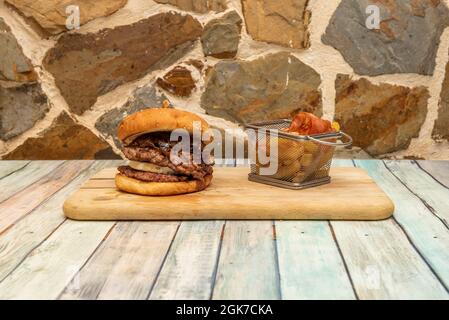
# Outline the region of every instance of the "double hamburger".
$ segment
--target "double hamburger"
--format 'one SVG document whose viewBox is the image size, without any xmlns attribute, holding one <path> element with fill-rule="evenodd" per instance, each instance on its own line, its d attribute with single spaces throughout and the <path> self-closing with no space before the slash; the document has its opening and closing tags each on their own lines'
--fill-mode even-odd
<svg viewBox="0 0 449 320">
<path fill-rule="evenodd" d="M 200 162 L 194 161 L 193 150 L 194 146 L 193 137 L 195 123 L 200 124 L 198 127 L 202 136 L 209 128 L 208 123 L 200 117 L 190 112 L 168 108 L 165 103 L 163 108 L 148 109 L 131 115 L 122 121 L 118 129 L 118 137 L 123 143 L 123 153 L 129 161 L 129 165 L 119 167 L 115 180 L 117 189 L 130 193 L 148 196 L 169 196 L 196 192 L 204 190 L 212 183 L 213 166 L 207 158 L 206 163 L 202 157 Z M 170 141 L 171 132 L 178 129 L 182 129 L 188 132 L 190 136 L 190 153 L 183 154 L 183 162 L 173 158 L 172 150 L 179 141 Z M 201 152 L 210 141 L 201 143 Z"/>
</svg>

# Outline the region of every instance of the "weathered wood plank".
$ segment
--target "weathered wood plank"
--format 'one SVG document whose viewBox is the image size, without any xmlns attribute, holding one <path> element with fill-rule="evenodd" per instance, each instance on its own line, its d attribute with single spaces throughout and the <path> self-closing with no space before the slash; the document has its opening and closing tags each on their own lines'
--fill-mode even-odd
<svg viewBox="0 0 449 320">
<path fill-rule="evenodd" d="M 40 204 L 50 197 L 78 175 L 82 171 L 88 167 L 93 163 L 90 161 L 74 161 L 70 162 L 66 162 L 39 180 L 11 197 L 0 204 L 0 234 L 2 233 L 24 216 L 30 212 Z"/>
<path fill-rule="evenodd" d="M 449 299 L 448 293 L 409 242 L 398 225 L 389 220 L 378 222 L 332 222 L 333 229 L 351 275 L 359 299 Z"/>
<path fill-rule="evenodd" d="M 0 179 L 22 169 L 30 163 L 29 161 L 0 161 Z"/>
<path fill-rule="evenodd" d="M 0 180 L 0 190 L 2 191 L 0 194 L 0 202 L 1 202 L 9 198 L 16 193 L 22 190 L 47 175 L 53 171 L 58 167 L 64 163 L 61 161 L 33 161 L 21 170 L 18 171 Z"/>
<path fill-rule="evenodd" d="M 275 243 L 275 229 L 274 222 L 270 221 L 262 221 L 254 222 L 252 221 L 227 221 L 223 233 L 223 242 L 220 254 L 220 258 L 212 298 L 216 300 L 225 299 L 252 299 L 257 296 L 263 297 L 263 299 L 278 299 L 281 297 L 280 288 L 280 283 L 276 248 Z M 248 278 L 242 281 L 242 286 L 234 292 L 232 292 L 232 286 L 239 288 L 238 279 L 233 279 L 233 273 L 237 271 L 238 265 L 245 266 L 245 259 L 251 257 L 248 261 L 253 265 L 257 265 L 253 271 L 248 265 L 241 271 L 248 270 Z M 234 165 L 239 168 L 246 168 L 250 174 L 250 161 L 247 159 L 234 159 Z M 245 247 L 244 241 L 248 241 L 247 244 L 253 243 L 258 236 L 264 240 L 258 248 Z M 266 286 L 258 282 L 255 270 L 260 270 L 265 269 L 259 276 L 270 279 Z M 266 253 L 269 262 L 258 265 L 257 262 Z M 246 232 L 241 238 L 238 234 L 241 232 Z M 240 243 L 232 249 L 233 243 Z M 243 256 L 235 259 L 240 253 Z M 251 252 L 257 252 L 255 257 Z M 260 254 L 256 251 L 260 248 Z M 251 286 L 251 281 L 255 282 Z M 235 264 L 235 268 L 231 267 Z M 268 265 L 268 269 L 264 268 Z"/>
<path fill-rule="evenodd" d="M 373 222 L 347 222 L 339 221 L 331 223 L 336 239 L 342 253 L 357 294 L 360 299 L 439 299 L 448 297 L 446 290 L 409 241 L 402 229 L 393 219 L 383 221 Z M 334 162 L 334 166 L 350 166 L 353 161 L 339 160 Z"/>
<path fill-rule="evenodd" d="M 51 198 L 22 219 L 10 229 L 0 236 L 0 281 L 6 277 L 27 255 L 50 235 L 65 219 L 62 209 L 63 204 L 67 197 L 75 191 L 91 176 L 105 167 L 115 165 L 116 161 L 96 161 L 93 165 L 83 171 L 71 182 L 59 191 Z"/>
<path fill-rule="evenodd" d="M 396 203 L 395 219 L 404 230 L 414 245 L 426 261 L 443 282 L 448 289 L 449 287 L 449 270 L 448 266 L 449 258 L 449 231 L 441 221 L 431 213 L 419 198 L 411 193 L 385 166 L 381 161 L 356 161 L 357 165 L 369 171 L 370 174 Z M 419 169 L 416 167 L 407 175 L 420 174 Z"/>
<path fill-rule="evenodd" d="M 181 224 L 173 243 L 150 296 L 150 299 L 160 300 L 179 299 L 209 299 L 211 295 L 217 258 L 219 251 L 221 237 L 224 221 L 204 221 L 200 222 L 192 221 L 186 221 Z"/>
<path fill-rule="evenodd" d="M 115 224 L 111 222 L 88 222 L 66 221 L 46 240 L 37 249 L 33 250 L 21 264 L 6 278 L 0 284 L 0 299 L 56 299 L 73 278 L 78 272 Z"/>
<path fill-rule="evenodd" d="M 415 162 L 407 161 L 384 161 L 389 170 L 398 178 L 415 194 L 427 204 L 435 215 L 444 221 L 445 225 L 449 228 L 449 189 L 443 186 L 436 181 L 428 174 L 422 170 L 420 168 Z"/>
<path fill-rule="evenodd" d="M 91 300 L 100 299 L 146 299 L 148 296 L 178 227 L 179 223 L 175 222 L 120 222 L 113 230 L 109 236 L 85 266 L 75 278 L 78 287 L 69 286 L 62 295 L 60 299 L 87 299 Z"/>
<path fill-rule="evenodd" d="M 224 231 L 223 240 L 213 295 L 213 299 L 222 300 L 235 299 L 239 300 L 260 299 L 273 300 L 281 298 L 274 237 L 273 221 L 228 221 Z"/>
<path fill-rule="evenodd" d="M 356 298 L 343 262 L 327 222 L 311 221 L 305 221 L 301 222 L 293 221 L 276 221 L 277 246 L 278 250 L 282 298 L 287 300 L 292 299 L 354 299 Z"/>
<path fill-rule="evenodd" d="M 418 161 L 418 165 L 430 175 L 448 188 L 449 188 L 449 161 Z"/>
</svg>

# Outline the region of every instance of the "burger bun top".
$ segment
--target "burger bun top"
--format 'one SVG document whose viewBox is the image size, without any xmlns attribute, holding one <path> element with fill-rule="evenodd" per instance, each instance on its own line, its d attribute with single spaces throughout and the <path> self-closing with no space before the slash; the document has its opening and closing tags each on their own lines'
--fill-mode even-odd
<svg viewBox="0 0 449 320">
<path fill-rule="evenodd" d="M 169 108 L 151 108 L 135 113 L 125 118 L 119 126 L 117 134 L 119 139 L 126 144 L 131 142 L 141 135 L 157 132 L 171 132 L 177 129 L 183 129 L 189 132 L 189 134 L 193 134 L 195 122 L 199 123 L 201 134 L 209 129 L 208 123 L 203 119 L 197 115 L 186 111 Z"/>
</svg>

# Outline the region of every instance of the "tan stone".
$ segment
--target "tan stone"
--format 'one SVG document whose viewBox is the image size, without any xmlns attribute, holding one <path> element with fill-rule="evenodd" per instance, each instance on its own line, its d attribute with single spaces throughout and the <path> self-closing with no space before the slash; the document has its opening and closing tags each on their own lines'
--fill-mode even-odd
<svg viewBox="0 0 449 320">
<path fill-rule="evenodd" d="M 359 80 L 353 80 L 347 75 L 338 75 L 336 82 L 336 105 L 335 120 L 340 123 L 342 130 L 354 137 L 354 145 L 362 148 L 372 156 L 377 156 L 408 148 L 412 139 L 419 136 L 420 129 L 426 118 L 429 93 L 425 87 L 411 88 L 387 84 L 376 85 L 363 78 Z"/>
<path fill-rule="evenodd" d="M 248 32 L 255 40 L 263 41 L 288 47 L 301 49 L 310 47 L 308 26 L 311 18 L 311 13 L 307 8 L 309 0 L 242 0 L 242 4 Z"/>
<path fill-rule="evenodd" d="M 156 2 L 163 4 L 169 4 L 177 7 L 183 10 L 195 12 L 200 13 L 206 13 L 210 11 L 221 12 L 226 10 L 227 6 L 226 4 L 227 0 L 153 0 Z"/>
<path fill-rule="evenodd" d="M 186 68 L 181 66 L 177 66 L 166 74 L 163 78 L 158 78 L 157 81 L 158 86 L 171 93 L 177 96 L 182 97 L 186 97 L 190 96 L 192 92 L 196 87 L 194 79 L 193 79 L 190 71 Z"/>
<path fill-rule="evenodd" d="M 81 159 L 112 159 L 119 158 L 112 150 L 112 149 L 107 143 L 96 136 L 87 128 L 74 122 L 66 113 L 62 113 L 53 123 L 50 128 L 43 131 L 38 137 L 28 138 L 24 143 L 8 154 L 2 157 L 3 159 L 10 160 L 58 160 Z"/>
<path fill-rule="evenodd" d="M 154 70 L 163 69 L 172 64 L 187 53 L 202 33 L 202 25 L 190 15 L 169 12 L 154 15 L 130 25 L 119 26 L 113 29 L 105 29 L 95 33 L 84 34 L 74 33 L 65 33 L 60 37 L 56 46 L 49 51 L 44 60 L 44 66 L 54 77 L 57 85 L 70 107 L 71 111 L 79 115 L 83 113 L 94 105 L 98 97 L 111 91 L 126 82 L 137 80 Z"/>
<path fill-rule="evenodd" d="M 43 29 L 52 34 L 57 34 L 67 30 L 66 25 L 68 15 L 66 12 L 66 8 L 71 5 L 77 5 L 80 9 L 80 24 L 82 25 L 96 18 L 108 16 L 115 12 L 127 4 L 127 0 L 5 0 L 10 4 L 19 10 L 23 15 L 36 21 Z"/>
<path fill-rule="evenodd" d="M 191 59 L 185 62 L 187 63 L 185 64 L 194 66 L 197 70 L 201 72 L 202 71 L 204 67 L 204 63 L 200 60 L 196 59 Z"/>
<path fill-rule="evenodd" d="M 449 142 L 449 61 L 446 66 L 446 73 L 444 81 L 442 87 L 441 95 L 440 104 L 438 115 L 438 119 L 436 120 L 433 132 L 433 137 L 436 139 L 447 139 Z"/>
</svg>

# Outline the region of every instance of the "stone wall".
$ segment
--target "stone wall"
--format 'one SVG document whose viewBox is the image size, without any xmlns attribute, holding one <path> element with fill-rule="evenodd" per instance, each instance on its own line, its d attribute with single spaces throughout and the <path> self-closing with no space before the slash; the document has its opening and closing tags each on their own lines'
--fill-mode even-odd
<svg viewBox="0 0 449 320">
<path fill-rule="evenodd" d="M 201 114 L 217 129 L 234 129 L 233 135 L 243 136 L 239 123 L 288 117 L 301 110 L 311 112 L 328 119 L 336 119 L 355 140 L 355 148 L 340 152 L 341 157 L 356 157 L 449 159 L 449 0 L 181 0 L 0 0 L 0 157 L 4 159 L 103 159 L 120 157 L 120 145 L 115 136 L 116 126 L 126 115 L 145 108 L 158 106 L 167 98 L 176 107 Z M 67 5 L 80 6 L 80 29 L 70 31 L 66 29 Z M 366 27 L 366 7 L 375 4 L 380 8 L 381 19 L 379 27 L 371 30 Z"/>
</svg>

